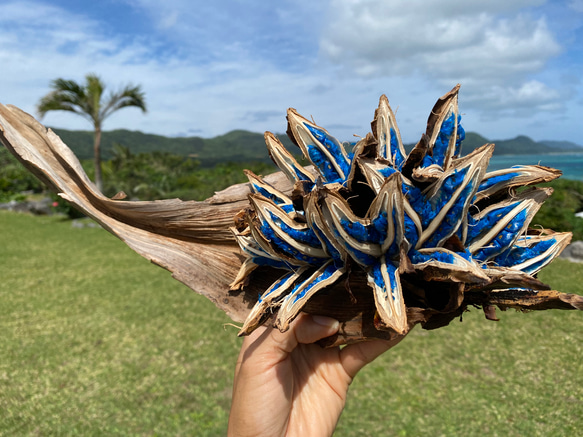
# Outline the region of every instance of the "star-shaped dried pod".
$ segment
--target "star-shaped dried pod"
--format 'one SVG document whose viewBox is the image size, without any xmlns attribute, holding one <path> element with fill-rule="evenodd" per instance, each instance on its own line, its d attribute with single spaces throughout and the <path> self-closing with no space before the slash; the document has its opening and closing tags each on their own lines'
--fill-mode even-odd
<svg viewBox="0 0 583 437">
<path fill-rule="evenodd" d="M 405 333 L 417 323 L 428 329 L 444 326 L 471 306 L 482 306 L 487 318 L 496 319 L 495 307 L 525 309 L 583 309 L 583 297 L 552 290 L 533 276 L 556 257 L 570 241 L 570 234 L 529 228 L 530 221 L 551 190 L 525 187 L 557 178 L 561 172 L 540 166 L 520 166 L 488 173 L 487 168 L 494 146 L 488 144 L 461 157 L 464 134 L 458 107 L 458 86 L 439 99 L 430 113 L 425 134 L 409 154 L 405 152 L 396 119 L 385 95 L 381 97 L 371 125 L 373 131 L 348 148 L 323 128 L 290 109 L 288 113 L 288 134 L 312 167 L 303 167 L 272 133 L 265 133 L 267 151 L 281 171 L 263 178 L 247 171 L 249 183 L 232 186 L 201 203 L 176 200 L 137 202 L 109 199 L 99 193 L 83 172 L 77 159 L 55 134 L 16 107 L 0 105 L 0 140 L 25 166 L 69 202 L 93 218 L 143 256 L 172 272 L 174 277 L 210 299 L 236 322 L 244 322 L 240 333 L 244 336 L 266 322 L 285 330 L 300 311 L 331 316 L 341 320 L 341 330 L 326 344 L 340 344 L 374 338 L 390 338 Z"/>
</svg>

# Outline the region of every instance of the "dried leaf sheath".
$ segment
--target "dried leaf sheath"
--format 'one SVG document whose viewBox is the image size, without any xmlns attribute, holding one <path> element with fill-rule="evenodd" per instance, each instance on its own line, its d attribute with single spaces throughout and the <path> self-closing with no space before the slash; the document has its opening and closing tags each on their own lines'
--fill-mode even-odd
<svg viewBox="0 0 583 437">
<path fill-rule="evenodd" d="M 245 320 L 261 294 L 263 304 L 255 308 L 243 331 L 248 332 L 270 318 L 283 330 L 300 310 L 337 317 L 343 324 L 340 333 L 328 341 L 332 345 L 372 338 L 388 338 L 419 323 L 428 329 L 444 326 L 471 305 L 540 309 L 583 307 L 581 296 L 553 292 L 530 275 L 549 263 L 568 243 L 571 236 L 546 232 L 511 237 L 510 232 L 526 229 L 525 223 L 538 204 L 507 221 L 497 234 L 509 236 L 497 250 L 484 256 L 488 269 L 473 264 L 463 242 L 498 238 L 478 231 L 467 231 L 483 218 L 468 206 L 467 200 L 474 192 L 481 211 L 493 209 L 518 187 L 556 178 L 558 172 L 532 165 L 504 173 L 484 173 L 487 163 L 480 158 L 458 158 L 463 132 L 457 110 L 457 88 L 437 101 L 429 120 L 427 132 L 411 155 L 405 156 L 395 118 L 386 98 L 381 98 L 371 133 L 356 146 L 354 156 L 345 152 L 342 145 L 324 130 L 290 109 L 290 134 L 315 166 L 315 172 L 302 167 L 272 134 L 265 134 L 269 153 L 284 172 L 262 178 L 249 174 L 250 184 L 235 185 L 200 203 L 169 200 L 150 202 L 128 202 L 108 199 L 94 189 L 74 155 L 52 131 L 46 129 L 29 115 L 12 106 L 0 106 L 0 139 L 35 175 L 146 258 L 171 271 L 174 277 L 211 300 L 237 322 Z M 371 204 L 390 175 L 399 180 L 401 200 L 379 201 L 374 209 Z M 295 261 L 294 251 L 309 252 L 309 259 Z M 343 199 L 326 206 L 325 192 Z M 278 289 L 277 278 L 287 278 L 292 282 Z M 390 296 L 396 303 L 387 306 L 379 300 Z M 285 252 L 294 262 L 278 263 Z M 382 281 L 375 285 L 375 270 Z M 337 228 L 327 226 L 332 218 Z M 448 199 L 436 194 L 448 192 Z M 228 291 L 231 283 L 238 290 Z M 237 217 L 237 229 L 231 230 Z M 348 196 L 346 190 L 357 190 Z"/>
<path fill-rule="evenodd" d="M 63 197 L 95 220 L 141 255 L 172 272 L 173 277 L 210 299 L 234 320 L 240 322 L 244 320 L 249 310 L 245 295 L 232 295 L 229 291 L 229 284 L 234 279 L 241 264 L 239 247 L 229 229 L 232 225 L 234 215 L 247 204 L 246 196 L 249 192 L 246 184 L 231 187 L 204 202 L 185 202 L 178 200 L 169 200 L 150 202 L 111 201 L 99 193 L 85 175 L 78 160 L 52 131 L 45 128 L 29 115 L 12 106 L 0 106 L 1 141 L 38 177 Z M 287 187 L 283 178 L 276 176 L 270 179 L 275 186 Z M 255 290 L 251 284 L 248 293 L 256 295 L 264 290 L 260 280 Z"/>
</svg>

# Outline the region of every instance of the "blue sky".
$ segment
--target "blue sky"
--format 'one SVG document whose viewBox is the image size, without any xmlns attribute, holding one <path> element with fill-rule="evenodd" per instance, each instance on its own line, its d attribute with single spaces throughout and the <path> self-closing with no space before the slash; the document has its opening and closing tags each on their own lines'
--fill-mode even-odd
<svg viewBox="0 0 583 437">
<path fill-rule="evenodd" d="M 461 82 L 460 103 L 464 127 L 495 141 L 525 134 L 537 140 L 568 140 L 583 144 L 580 134 L 583 112 L 583 0 L 491 0 L 487 2 L 463 0 L 295 0 L 291 1 L 179 0 L 56 0 L 0 1 L 0 102 L 14 104 L 35 115 L 35 103 L 49 91 L 49 81 L 58 77 L 82 81 L 87 72 L 97 73 L 113 89 L 128 83 L 141 84 L 146 93 L 149 110 L 145 116 L 137 109 L 124 109 L 105 121 L 105 129 L 125 128 L 170 136 L 196 135 L 210 137 L 236 129 L 282 133 L 286 129 L 285 110 L 292 106 L 344 141 L 367 134 L 380 94 L 386 94 L 394 110 L 405 142 L 415 142 L 424 131 L 428 115 L 436 99 Z M 71 129 L 91 129 L 85 120 L 67 113 L 49 113 L 43 121 L 47 125 Z"/>
</svg>

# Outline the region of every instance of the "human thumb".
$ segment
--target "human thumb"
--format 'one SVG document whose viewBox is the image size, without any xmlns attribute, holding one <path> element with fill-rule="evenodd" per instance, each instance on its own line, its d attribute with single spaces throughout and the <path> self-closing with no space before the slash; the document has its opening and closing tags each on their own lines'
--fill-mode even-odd
<svg viewBox="0 0 583 437">
<path fill-rule="evenodd" d="M 317 341 L 334 334 L 339 330 L 339 322 L 335 319 L 329 317 L 317 315 L 306 315 L 296 327 L 296 336 L 298 343 L 305 344 L 315 343 Z"/>
<path fill-rule="evenodd" d="M 290 325 L 290 329 L 286 332 L 282 333 L 275 329 L 271 333 L 272 340 L 276 343 L 278 348 L 290 354 L 296 348 L 298 344 L 309 344 L 314 343 L 321 339 L 335 334 L 339 328 L 339 322 L 333 318 L 317 315 L 302 314 Z"/>
</svg>

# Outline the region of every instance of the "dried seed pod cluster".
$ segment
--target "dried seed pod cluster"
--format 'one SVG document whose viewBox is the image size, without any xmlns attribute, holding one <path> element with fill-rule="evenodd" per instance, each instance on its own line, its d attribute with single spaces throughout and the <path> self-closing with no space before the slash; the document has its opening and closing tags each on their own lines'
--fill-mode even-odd
<svg viewBox="0 0 583 437">
<path fill-rule="evenodd" d="M 307 120 L 291 108 L 288 112 L 288 135 L 314 167 L 305 169 L 272 133 L 265 133 L 267 148 L 273 160 L 295 187 L 289 197 L 249 171 L 251 207 L 238 214 L 233 232 L 246 258 L 231 287 L 234 291 L 243 287 L 257 266 L 268 266 L 286 271 L 259 298 L 246 320 L 240 334 L 246 335 L 274 315 L 276 327 L 283 331 L 315 294 L 360 268 L 364 271 L 376 304 L 375 327 L 403 334 L 414 324 L 407 317 L 407 307 L 438 308 L 441 313 L 458 311 L 467 292 L 502 288 L 518 296 L 546 288 L 533 276 L 557 256 L 570 241 L 572 234 L 527 228 L 539 207 L 552 192 L 550 188 L 522 188 L 557 178 L 561 171 L 540 166 L 520 166 L 486 173 L 494 144 L 485 145 L 460 158 L 464 134 L 458 109 L 458 86 L 437 101 L 428 120 L 426 133 L 407 156 L 395 118 L 386 97 L 382 96 L 372 124 L 372 131 L 349 151 L 324 129 Z M 484 305 L 487 317 L 495 318 L 492 307 Z"/>
</svg>

